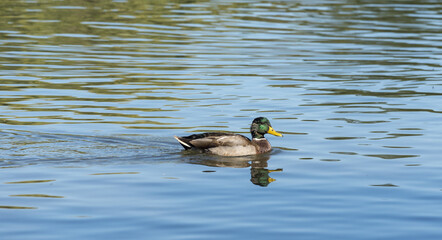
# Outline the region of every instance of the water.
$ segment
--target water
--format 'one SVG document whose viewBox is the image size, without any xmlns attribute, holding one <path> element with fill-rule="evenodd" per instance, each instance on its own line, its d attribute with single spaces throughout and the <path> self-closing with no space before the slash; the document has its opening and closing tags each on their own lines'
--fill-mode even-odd
<svg viewBox="0 0 442 240">
<path fill-rule="evenodd" d="M 345 239 L 441 239 L 442 235 L 440 137 L 442 88 L 441 5 L 435 1 L 163 1 L 1 1 L 0 14 L 0 201 L 1 239 Z M 257 116 L 267 116 L 276 130 L 284 134 L 283 138 L 267 137 L 275 149 L 270 154 L 254 157 L 230 158 L 185 153 L 172 137 L 207 131 L 231 131 L 247 135 L 250 122 Z"/>
</svg>

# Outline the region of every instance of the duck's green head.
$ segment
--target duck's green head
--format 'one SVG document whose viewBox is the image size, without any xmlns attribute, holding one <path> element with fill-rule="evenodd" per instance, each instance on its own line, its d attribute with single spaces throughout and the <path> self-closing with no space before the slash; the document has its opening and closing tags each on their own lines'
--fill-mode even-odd
<svg viewBox="0 0 442 240">
<path fill-rule="evenodd" d="M 277 136 L 282 137 L 282 134 L 279 133 L 274 130 L 271 126 L 270 122 L 267 118 L 263 117 L 259 117 L 254 119 L 250 128 L 250 131 L 252 135 L 252 138 L 264 138 L 264 135 L 267 133 Z"/>
</svg>

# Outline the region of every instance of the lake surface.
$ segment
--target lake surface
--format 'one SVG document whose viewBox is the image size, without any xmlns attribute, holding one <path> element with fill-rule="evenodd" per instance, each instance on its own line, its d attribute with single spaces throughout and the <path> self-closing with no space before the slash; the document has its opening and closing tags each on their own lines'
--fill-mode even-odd
<svg viewBox="0 0 442 240">
<path fill-rule="evenodd" d="M 282 239 L 324 240 L 335 239 L 442 239 L 442 134 L 442 6 L 439 1 L 163 1 L 73 1 L 7 1 L 0 2 L 0 203 L 1 239 Z M 173 137 L 208 131 L 234 132 L 247 135 L 251 121 L 258 116 L 268 117 L 276 130 L 284 134 L 284 138 L 268 137 L 274 149 L 271 153 L 256 157 L 227 158 L 184 152 Z"/>
</svg>

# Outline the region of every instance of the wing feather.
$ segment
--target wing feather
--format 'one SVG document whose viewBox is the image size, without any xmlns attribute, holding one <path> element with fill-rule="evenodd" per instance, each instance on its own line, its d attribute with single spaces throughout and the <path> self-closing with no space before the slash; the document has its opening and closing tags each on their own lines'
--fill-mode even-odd
<svg viewBox="0 0 442 240">
<path fill-rule="evenodd" d="M 184 137 L 175 137 L 181 144 L 185 149 L 192 148 L 207 149 L 216 147 L 225 146 L 243 146 L 251 144 L 251 140 L 246 137 L 238 134 L 228 133 L 205 133 L 201 134 L 196 134 Z"/>
</svg>

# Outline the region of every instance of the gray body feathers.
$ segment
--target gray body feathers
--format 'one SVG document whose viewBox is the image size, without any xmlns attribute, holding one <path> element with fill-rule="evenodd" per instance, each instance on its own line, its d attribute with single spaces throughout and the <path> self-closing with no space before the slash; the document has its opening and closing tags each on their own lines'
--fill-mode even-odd
<svg viewBox="0 0 442 240">
<path fill-rule="evenodd" d="M 242 135 L 230 133 L 204 133 L 200 134 L 194 134 L 189 136 L 183 137 L 179 137 L 175 136 L 179 143 L 186 149 L 196 149 L 200 150 L 217 155 L 228 156 L 239 156 L 252 155 L 267 152 L 271 150 L 271 147 L 269 143 L 265 138 L 255 139 L 250 140 L 250 139 Z"/>
</svg>

